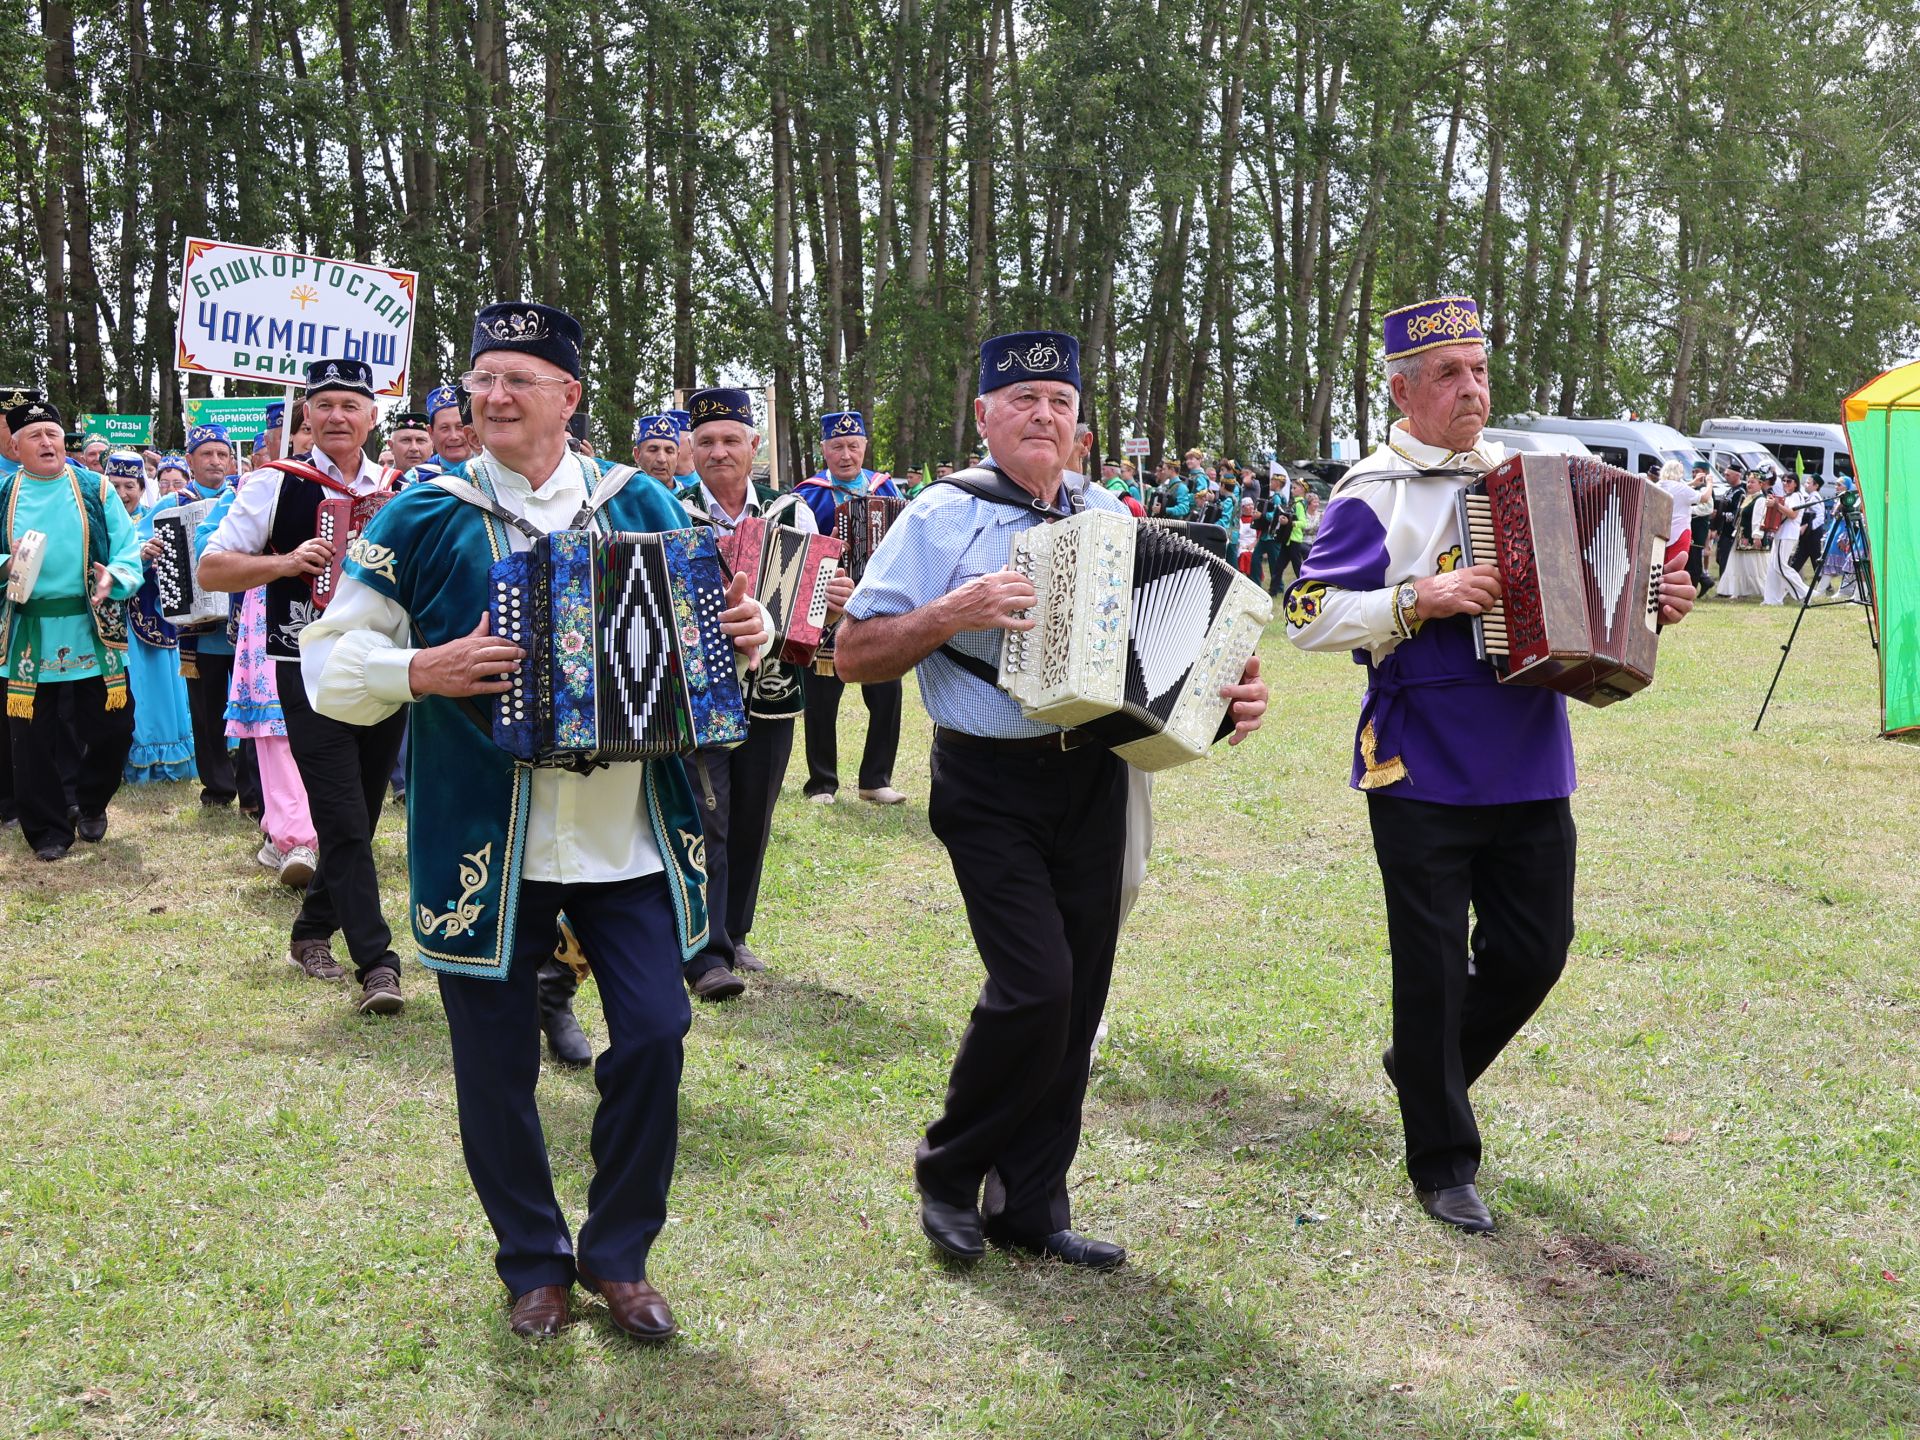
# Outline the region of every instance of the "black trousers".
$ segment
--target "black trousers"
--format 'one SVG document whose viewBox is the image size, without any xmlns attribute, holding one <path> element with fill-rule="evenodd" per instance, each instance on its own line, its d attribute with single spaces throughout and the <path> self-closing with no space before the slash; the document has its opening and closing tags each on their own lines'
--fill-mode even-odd
<svg viewBox="0 0 1920 1440">
<path fill-rule="evenodd" d="M 594 1074 L 600 1100 L 591 1125 L 592 1180 L 577 1254 L 599 1279 L 642 1281 L 651 1244 L 663 1226 L 677 1145 L 678 1093 L 690 1014 L 673 911 L 663 875 L 656 876 L 595 886 L 522 882 L 513 959 L 505 981 L 442 974 L 438 984 L 449 1027 L 463 1153 L 472 1182 L 498 1241 L 496 1269 L 512 1295 L 575 1279 L 574 1247 L 556 1196 L 534 1093 L 541 1063 L 536 972 L 552 952 L 556 921 L 563 909 L 592 960 L 608 1027 L 608 1047 L 596 1058 Z"/>
<path fill-rule="evenodd" d="M 1734 523 L 1729 519 L 1723 523 L 1723 527 L 1719 532 L 1715 541 L 1716 575 L 1724 576 L 1730 554 L 1736 538 Z"/>
<path fill-rule="evenodd" d="M 1576 839 L 1569 801 L 1562 799 L 1489 806 L 1451 806 L 1375 794 L 1368 795 L 1370 824 L 1384 886 L 1391 951 L 1395 1074 L 1406 1142 L 1408 1175 L 1422 1188 L 1444 1188 L 1473 1182 L 1479 1167 L 1482 1145 L 1467 1091 L 1538 1008 L 1559 978 L 1572 940 Z"/>
<path fill-rule="evenodd" d="M 932 752 L 931 827 L 948 852 L 987 977 L 951 1068 L 944 1113 L 929 1126 L 916 1155 L 916 1177 L 925 1196 L 951 1204 L 975 1205 L 991 1171 L 987 1226 L 999 1238 L 1032 1243 L 1072 1224 L 1066 1177 L 1077 1148 L 1092 1042 L 1107 996 L 1118 932 L 1126 813 L 1125 765 L 1103 748 L 1005 754 L 938 742 Z"/>
<path fill-rule="evenodd" d="M 224 712 L 228 700 L 233 660 L 232 654 L 200 654 L 195 658 L 199 676 L 186 682 L 198 777 L 201 783 L 201 804 L 224 806 L 233 802 L 238 794 L 237 775 L 227 747 Z"/>
<path fill-rule="evenodd" d="M 1802 527 L 1788 568 L 1799 573 L 1808 562 L 1815 563 L 1817 580 L 1817 566 L 1824 553 L 1825 528 Z"/>
<path fill-rule="evenodd" d="M 8 719 L 13 796 L 24 836 L 30 848 L 73 844 L 76 835 L 69 817 L 69 792 L 58 757 L 62 748 L 70 745 L 78 760 L 70 799 L 84 817 L 102 815 L 121 784 L 135 729 L 134 701 L 129 688 L 122 708 L 106 709 L 106 683 L 98 675 L 37 686 L 33 716 Z"/>
<path fill-rule="evenodd" d="M 709 809 L 696 775 L 691 775 L 703 823 L 707 866 L 708 942 L 685 966 L 689 983 L 716 967 L 734 968 L 737 945 L 751 929 L 775 805 L 791 754 L 794 720 L 751 719 L 746 740 L 736 748 L 699 751 L 689 764 L 704 767 L 715 804 Z"/>
<path fill-rule="evenodd" d="M 834 675 L 821 675 L 809 668 L 804 673 L 805 709 L 805 747 L 808 769 L 805 794 L 834 793 L 838 789 L 837 760 L 837 715 L 845 685 Z M 868 714 L 868 727 L 858 774 L 859 789 L 876 789 L 889 785 L 899 746 L 902 708 L 902 681 L 859 686 Z"/>
<path fill-rule="evenodd" d="M 310 706 L 297 661 L 279 660 L 277 677 L 289 744 L 306 793 L 318 843 L 319 861 L 291 930 L 291 940 L 330 939 L 336 930 L 343 932 L 359 981 L 377 967 L 400 968 L 381 906 L 372 842 L 406 717 L 405 708 L 374 726 L 354 726 L 320 714 Z"/>
<path fill-rule="evenodd" d="M 1700 516 L 1690 519 L 1690 542 L 1687 560 L 1687 571 L 1690 579 L 1698 591 L 1705 592 L 1707 580 L 1705 558 L 1710 532 L 1710 517 Z"/>
</svg>

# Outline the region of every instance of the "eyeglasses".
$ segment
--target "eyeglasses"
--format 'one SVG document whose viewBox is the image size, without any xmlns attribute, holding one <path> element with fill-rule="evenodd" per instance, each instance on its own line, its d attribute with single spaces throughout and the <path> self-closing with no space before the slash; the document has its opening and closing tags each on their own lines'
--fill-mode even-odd
<svg viewBox="0 0 1920 1440">
<path fill-rule="evenodd" d="M 490 392 L 500 382 L 510 395 L 521 396 L 533 392 L 536 387 L 546 385 L 565 385 L 572 382 L 568 379 L 537 375 L 525 370 L 494 372 L 476 369 L 459 376 L 459 384 L 469 395 Z"/>
</svg>

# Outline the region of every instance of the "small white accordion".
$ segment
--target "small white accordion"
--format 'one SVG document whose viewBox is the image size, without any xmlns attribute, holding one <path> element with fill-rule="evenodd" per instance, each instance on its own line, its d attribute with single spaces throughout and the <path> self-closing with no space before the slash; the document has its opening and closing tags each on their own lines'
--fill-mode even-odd
<svg viewBox="0 0 1920 1440">
<path fill-rule="evenodd" d="M 227 593 L 203 590 L 197 583 L 193 543 L 195 532 L 217 502 L 211 498 L 161 510 L 153 516 L 153 536 L 161 541 L 161 551 L 151 564 L 162 619 L 179 628 L 191 630 L 228 622 L 231 600 Z"/>
<path fill-rule="evenodd" d="M 9 559 L 6 593 L 7 599 L 16 604 L 24 603 L 30 599 L 42 566 L 45 549 L 45 535 L 37 530 L 28 530 L 19 537 Z"/>
<path fill-rule="evenodd" d="M 1238 681 L 1272 615 L 1272 597 L 1228 563 L 1174 532 L 1137 522 L 1129 515 L 1089 509 L 1067 520 L 1027 528 L 1014 538 L 1009 564 L 1036 587 L 1035 629 L 1004 635 L 998 681 L 1030 720 L 1085 730 L 1139 770 L 1160 770 L 1199 758 L 1219 736 L 1228 704 L 1219 689 Z"/>
</svg>

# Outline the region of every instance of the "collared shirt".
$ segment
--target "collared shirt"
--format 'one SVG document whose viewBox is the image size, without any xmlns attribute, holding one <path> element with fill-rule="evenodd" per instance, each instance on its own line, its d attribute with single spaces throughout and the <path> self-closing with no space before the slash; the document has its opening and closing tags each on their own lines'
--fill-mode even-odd
<svg viewBox="0 0 1920 1440">
<path fill-rule="evenodd" d="M 891 525 L 870 561 L 846 611 L 855 620 L 904 614 L 922 608 L 976 577 L 1007 569 L 1013 536 L 1045 521 L 1036 511 L 980 499 L 952 484 L 933 483 Z M 1063 727 L 1030 721 L 1007 693 L 971 674 L 936 650 L 916 666 L 922 701 L 935 725 L 989 738 L 1024 738 L 1047 734 Z M 957 649 L 997 667 L 1003 630 L 961 632 L 950 643 Z M 1086 508 L 1127 513 L 1120 501 L 1096 484 L 1084 488 Z"/>
<path fill-rule="evenodd" d="M 224 517 L 206 542 L 206 553 L 226 552 L 260 555 L 266 552 L 284 473 L 265 467 L 248 473 Z M 355 495 L 370 494 L 382 484 L 383 469 L 361 454 L 358 471 L 349 477 L 328 455 L 316 448 L 310 454 L 310 463 Z"/>
<path fill-rule="evenodd" d="M 730 514 L 702 479 L 698 484 L 699 508 L 724 530 L 732 530 L 744 517 L 769 515 L 778 523 L 809 534 L 820 533 L 812 510 L 790 491 L 763 508 L 756 486 L 749 482 L 746 487 L 745 501 L 738 514 Z"/>
<path fill-rule="evenodd" d="M 585 776 L 551 768 L 534 770 L 523 874 L 527 879 L 568 884 L 613 882 L 658 873 L 664 868 L 645 815 L 643 764 L 618 762 Z M 375 724 L 414 698 L 409 679 L 411 619 L 401 606 L 348 577 L 329 606 L 302 634 L 302 673 L 312 705 L 321 712 L 352 724 Z M 483 451 L 500 505 L 544 533 L 568 527 L 588 497 L 583 467 L 594 462 L 566 453 L 545 483 L 537 487 Z M 513 550 L 525 550 L 530 544 L 516 529 L 506 527 Z M 484 548 L 473 563 L 485 563 Z"/>
</svg>

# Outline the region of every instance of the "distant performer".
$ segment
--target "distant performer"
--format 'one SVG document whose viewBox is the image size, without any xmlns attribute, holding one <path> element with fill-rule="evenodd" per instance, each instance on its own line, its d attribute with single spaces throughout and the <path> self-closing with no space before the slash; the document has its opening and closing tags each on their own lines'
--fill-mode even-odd
<svg viewBox="0 0 1920 1440">
<path fill-rule="evenodd" d="M 1384 891 L 1392 960 L 1393 1038 L 1381 1061 L 1398 1092 L 1410 1175 L 1428 1214 L 1466 1231 L 1490 1231 L 1492 1218 L 1476 1187 L 1482 1145 L 1467 1091 L 1546 998 L 1562 971 L 1574 931 L 1575 830 L 1569 800 L 1576 778 L 1565 696 L 1545 688 L 1499 684 L 1491 666 L 1476 657 L 1470 617 L 1484 613 L 1500 594 L 1497 566 L 1464 566 L 1454 495 L 1505 458 L 1504 447 L 1481 436 L 1489 414 L 1487 350 L 1474 301 L 1453 295 L 1391 311 L 1384 319 L 1385 353 L 1392 402 L 1403 412 L 1378 450 L 1345 473 L 1320 523 L 1318 538 L 1285 601 L 1290 637 L 1302 650 L 1351 652 L 1368 674 L 1354 747 L 1351 784 L 1365 794 Z M 1689 612 L 1695 595 L 1682 554 L 1669 561 L 1662 585 L 1662 620 L 1674 624 Z"/>
</svg>

